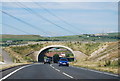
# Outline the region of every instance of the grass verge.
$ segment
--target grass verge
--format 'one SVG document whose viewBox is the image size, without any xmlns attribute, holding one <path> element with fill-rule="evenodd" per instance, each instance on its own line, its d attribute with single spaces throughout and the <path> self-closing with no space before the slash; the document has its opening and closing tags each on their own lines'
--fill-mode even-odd
<svg viewBox="0 0 120 81">
<path fill-rule="evenodd" d="M 23 65 L 32 64 L 30 63 L 14 63 L 12 64 L 5 64 L 1 65 L 0 70 L 4 70 L 10 68 Z"/>
<path fill-rule="evenodd" d="M 89 69 L 101 71 L 112 73 L 116 74 L 120 74 L 119 71 L 119 66 L 99 66 L 98 63 L 91 63 L 87 62 L 83 62 L 79 64 L 75 63 L 70 63 L 70 65 L 78 67 L 88 68 Z"/>
</svg>

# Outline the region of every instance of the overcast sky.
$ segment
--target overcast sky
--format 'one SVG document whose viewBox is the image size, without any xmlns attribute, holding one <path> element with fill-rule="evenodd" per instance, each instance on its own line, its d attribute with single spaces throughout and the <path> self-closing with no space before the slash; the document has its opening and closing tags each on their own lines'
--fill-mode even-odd
<svg viewBox="0 0 120 81">
<path fill-rule="evenodd" d="M 9 25 L 3 25 L 2 28 L 3 28 L 2 31 L 3 34 L 34 34 L 46 36 L 55 36 L 74 35 L 86 33 L 90 34 L 97 33 L 115 32 L 118 31 L 118 3 L 116 2 L 20 2 L 22 3 L 17 2 L 6 2 L 2 4 L 2 10 L 14 16 L 15 17 L 19 18 L 19 19 L 31 24 L 35 26 L 33 28 L 28 25 L 13 18 L 5 14 L 2 14 L 2 23 L 7 24 Z M 36 13 L 37 14 L 31 13 L 30 13 L 26 10 L 24 10 L 29 8 L 31 11 Z M 39 17 L 37 16 L 36 15 L 36 14 L 40 16 Z M 47 12 L 48 10 L 49 12 L 49 13 Z M 45 20 L 46 18 L 48 20 Z M 54 14 L 55 16 L 52 15 Z M 63 22 L 65 21 L 66 23 Z M 10 25 L 9 27 L 7 26 Z M 24 4 L 25 6 L 23 6 Z M 43 19 L 44 17 L 45 19 Z M 50 14 L 51 13 L 53 14 Z M 56 16 L 58 17 L 55 17 Z M 53 23 L 50 23 L 51 22 Z M 69 24 L 66 24 L 67 23 Z M 10 27 L 11 26 L 13 27 Z M 38 28 L 40 29 L 37 29 Z"/>
</svg>

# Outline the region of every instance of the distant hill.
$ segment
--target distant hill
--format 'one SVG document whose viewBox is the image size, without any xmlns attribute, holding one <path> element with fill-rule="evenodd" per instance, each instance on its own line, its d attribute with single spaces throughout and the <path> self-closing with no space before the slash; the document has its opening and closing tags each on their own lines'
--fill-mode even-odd
<svg viewBox="0 0 120 81">
<path fill-rule="evenodd" d="M 12 40 L 11 41 L 21 40 L 25 41 L 30 40 L 36 40 L 43 37 L 40 36 L 38 35 L 2 35 L 2 41 Z"/>
<path fill-rule="evenodd" d="M 120 39 L 120 36 L 119 38 L 118 33 L 107 33 L 105 34 L 85 34 L 79 35 L 67 36 L 55 37 L 51 37 L 53 38 L 61 40 L 65 40 L 74 41 L 96 41 L 100 42 L 104 41 L 102 42 L 107 41 L 118 41 L 116 40 Z"/>
<path fill-rule="evenodd" d="M 0 41 L 9 41 L 7 40 L 16 41 L 98 41 L 99 42 L 104 41 L 102 42 L 107 41 L 118 41 L 116 40 L 120 39 L 120 36 L 119 38 L 118 33 L 107 33 L 105 34 L 86 34 L 78 35 L 66 36 L 52 37 L 44 37 L 37 35 L 2 35 L 2 39 L 0 39 Z"/>
</svg>

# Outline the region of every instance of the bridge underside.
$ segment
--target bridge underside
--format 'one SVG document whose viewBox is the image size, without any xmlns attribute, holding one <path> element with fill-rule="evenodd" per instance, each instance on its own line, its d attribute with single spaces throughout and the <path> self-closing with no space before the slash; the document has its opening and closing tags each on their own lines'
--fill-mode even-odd
<svg viewBox="0 0 120 81">
<path fill-rule="evenodd" d="M 68 47 L 59 45 L 51 45 L 53 46 L 48 46 L 44 48 L 43 48 L 39 51 L 34 54 L 37 61 L 40 62 L 44 62 L 44 58 L 46 55 L 45 54 L 49 49 L 59 47 L 65 48 L 69 50 L 74 56 L 74 61 L 77 60 L 81 59 L 81 60 L 86 58 L 88 56 L 83 53 L 79 51 L 74 51 Z M 53 57 L 48 57 L 51 58 Z"/>
<path fill-rule="evenodd" d="M 52 48 L 48 48 L 40 52 L 40 54 L 38 56 L 38 62 L 44 62 L 44 57 L 46 57 L 45 53 L 50 49 L 55 47 L 50 47 Z M 69 56 L 68 61 L 74 61 L 74 57 L 72 57 L 70 58 Z M 53 61 L 53 57 L 49 56 L 46 56 L 52 60 L 50 61 Z M 70 51 L 68 52 L 74 55 L 71 51 L 67 50 Z M 61 58 L 60 56 L 59 59 Z M 56 52 L 56 54 L 57 54 L 57 53 Z"/>
<path fill-rule="evenodd" d="M 44 50 L 39 54 L 38 58 L 38 62 L 44 62 L 44 57 L 46 52 L 50 49 L 52 48 L 49 48 Z"/>
</svg>

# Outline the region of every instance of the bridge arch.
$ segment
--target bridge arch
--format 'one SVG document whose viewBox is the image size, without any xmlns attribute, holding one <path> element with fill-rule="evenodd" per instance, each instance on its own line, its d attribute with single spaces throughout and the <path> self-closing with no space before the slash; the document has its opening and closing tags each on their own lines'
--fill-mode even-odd
<svg viewBox="0 0 120 81">
<path fill-rule="evenodd" d="M 43 57 L 43 55 L 44 51 L 50 49 L 51 48 L 60 47 L 68 49 L 74 56 L 74 60 L 75 59 L 75 55 L 73 50 L 70 48 L 66 46 L 62 45 L 51 45 L 49 46 L 44 47 L 38 52 L 37 57 L 37 61 L 40 62 L 39 58 L 40 56 Z M 42 58 L 41 60 L 43 60 Z"/>
</svg>

